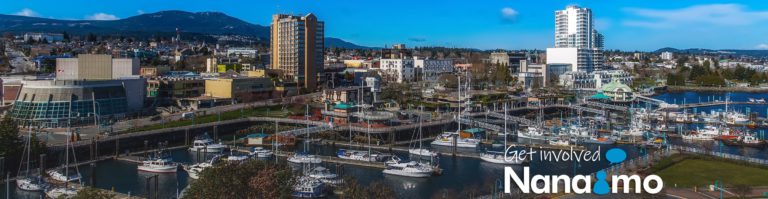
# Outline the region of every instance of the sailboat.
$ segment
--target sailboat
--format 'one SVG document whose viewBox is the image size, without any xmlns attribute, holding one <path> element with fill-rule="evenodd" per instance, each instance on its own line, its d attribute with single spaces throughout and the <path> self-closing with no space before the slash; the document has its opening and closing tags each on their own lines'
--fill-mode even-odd
<svg viewBox="0 0 768 199">
<path fill-rule="evenodd" d="M 24 164 L 26 158 L 26 168 L 24 171 L 24 176 L 18 176 L 16 182 L 18 188 L 22 190 L 29 191 L 41 191 L 47 188 L 47 184 L 41 176 L 34 176 L 30 175 L 30 169 L 31 139 L 32 134 L 31 133 L 31 126 L 28 133 L 27 138 L 25 141 L 25 147 L 22 154 L 22 159 L 21 164 Z M 39 169 L 43 169 L 43 165 L 41 164 Z M 19 175 L 23 172 L 19 171 Z"/>
<path fill-rule="evenodd" d="M 419 138 L 417 142 L 419 147 L 413 149 L 409 149 L 409 153 L 414 155 L 425 156 L 433 157 L 438 155 L 437 153 L 425 148 L 422 148 L 422 141 L 423 137 L 422 128 L 422 119 L 420 114 L 419 117 L 419 128 L 418 132 Z M 424 106 L 420 107 L 423 113 L 423 107 Z"/>
<path fill-rule="evenodd" d="M 68 167 L 68 160 L 67 160 L 65 165 L 63 165 L 60 167 L 56 168 L 46 171 L 46 174 L 51 177 L 51 179 L 62 182 L 68 182 L 77 181 L 81 179 L 81 174 L 79 173 L 79 169 L 75 169 L 76 172 L 73 174 L 69 174 L 69 172 L 67 168 L 64 167 Z M 67 159 L 69 158 L 69 151 L 71 150 L 75 162 L 77 161 L 75 155 L 74 147 L 69 144 L 67 144 L 66 148 L 65 149 L 65 155 Z M 69 140 L 68 138 L 67 143 L 69 143 L 70 138 Z"/>
<path fill-rule="evenodd" d="M 480 140 L 472 138 L 462 138 L 460 134 L 461 128 L 461 121 L 462 117 L 461 116 L 463 101 L 461 93 L 461 77 L 458 78 L 459 83 L 458 94 L 458 113 L 457 118 L 458 124 L 458 128 L 456 132 L 445 132 L 437 136 L 433 142 L 431 142 L 432 145 L 441 146 L 447 146 L 452 147 L 454 146 L 462 148 L 476 148 L 480 142 Z"/>
<path fill-rule="evenodd" d="M 308 148 L 308 141 L 304 141 L 304 150 L 303 152 L 295 153 L 291 156 L 287 158 L 287 161 L 292 163 L 303 164 L 307 163 L 318 164 L 322 162 L 322 160 L 319 156 L 307 154 Z M 307 105 L 306 112 L 306 119 L 308 120 L 309 115 L 308 108 L 309 110 L 309 105 Z M 306 140 L 312 140 L 308 138 L 310 137 L 310 136 L 309 132 L 305 132 L 306 135 L 308 139 Z M 308 124 L 307 127 L 309 126 Z"/>
<path fill-rule="evenodd" d="M 203 170 L 213 166 L 216 162 L 220 159 L 221 155 L 216 155 L 210 160 L 206 162 L 202 162 L 191 165 L 184 165 L 183 168 L 188 174 L 190 178 L 195 179 L 199 179 L 200 175 L 200 174 Z"/>
<path fill-rule="evenodd" d="M 504 107 L 504 146 L 502 151 L 487 151 L 481 154 L 481 160 L 488 162 L 500 164 L 521 164 L 524 162 L 517 158 L 507 158 L 506 154 L 505 154 L 508 146 L 507 143 L 507 105 L 505 102 Z"/>
<path fill-rule="evenodd" d="M 51 189 L 46 189 L 46 196 L 50 198 L 69 198 L 73 197 L 77 195 L 78 189 L 74 187 L 69 186 L 69 181 L 64 181 L 64 186 Z M 69 152 L 70 146 L 72 151 L 74 161 L 77 162 L 74 150 L 74 146 L 72 146 L 71 139 L 74 135 L 71 129 L 71 122 L 72 104 L 70 101 L 69 110 L 70 116 L 68 120 L 68 136 L 65 149 L 65 163 L 62 175 L 68 177 L 63 179 L 69 179 Z M 79 170 L 75 164 L 75 171 L 77 171 L 77 180 L 78 184 L 82 184 L 82 180 L 80 177 Z"/>
</svg>

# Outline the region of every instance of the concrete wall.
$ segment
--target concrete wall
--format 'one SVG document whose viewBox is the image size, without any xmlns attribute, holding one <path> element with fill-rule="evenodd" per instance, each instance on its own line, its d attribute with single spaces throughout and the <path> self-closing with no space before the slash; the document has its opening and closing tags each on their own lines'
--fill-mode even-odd
<svg viewBox="0 0 768 199">
<path fill-rule="evenodd" d="M 56 77 L 57 79 L 68 80 L 74 80 L 78 78 L 78 59 L 76 58 L 57 58 L 56 61 Z"/>
<path fill-rule="evenodd" d="M 127 77 L 135 75 L 139 75 L 139 60 L 136 58 L 115 58 L 117 59 L 112 59 L 112 78 L 117 79 L 125 77 Z"/>
<path fill-rule="evenodd" d="M 112 59 L 111 55 L 84 54 L 80 54 L 82 55 L 78 55 L 78 70 L 80 74 L 78 75 L 78 79 L 99 80 L 103 80 L 112 79 Z"/>
</svg>

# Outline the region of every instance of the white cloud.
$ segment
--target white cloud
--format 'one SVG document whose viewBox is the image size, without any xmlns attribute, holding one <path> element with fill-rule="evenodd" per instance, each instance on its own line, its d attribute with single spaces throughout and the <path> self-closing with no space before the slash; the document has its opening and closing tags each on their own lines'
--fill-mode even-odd
<svg viewBox="0 0 768 199">
<path fill-rule="evenodd" d="M 86 16 L 86 19 L 91 20 L 115 20 L 120 19 L 114 15 L 110 14 L 102 13 L 95 13 L 95 14 L 88 16 Z"/>
<path fill-rule="evenodd" d="M 607 18 L 596 18 L 594 21 L 595 25 L 595 29 L 600 30 L 606 30 L 610 28 L 613 22 L 611 19 Z"/>
<path fill-rule="evenodd" d="M 13 14 L 16 15 L 20 16 L 35 17 L 39 17 L 40 15 L 36 12 L 28 8 L 25 8 Z"/>
<path fill-rule="evenodd" d="M 515 22 L 519 13 L 519 12 L 512 8 L 508 7 L 505 7 L 501 9 L 501 17 L 502 21 L 507 22 Z"/>
<path fill-rule="evenodd" d="M 760 44 L 755 47 L 755 48 L 763 50 L 768 50 L 768 44 L 767 44 L 763 43 L 765 44 Z"/>
<path fill-rule="evenodd" d="M 142 15 L 140 14 L 145 14 L 145 11 L 141 10 L 137 10 L 137 14 Z"/>
<path fill-rule="evenodd" d="M 623 21 L 622 25 L 649 28 L 673 28 L 682 25 L 708 25 L 731 26 L 740 26 L 751 25 L 763 21 L 768 21 L 768 11 L 753 11 L 747 10 L 745 6 L 738 4 L 706 4 L 702 5 L 695 5 L 683 8 L 665 10 L 657 9 L 635 8 L 625 8 L 624 11 L 638 18 Z"/>
</svg>

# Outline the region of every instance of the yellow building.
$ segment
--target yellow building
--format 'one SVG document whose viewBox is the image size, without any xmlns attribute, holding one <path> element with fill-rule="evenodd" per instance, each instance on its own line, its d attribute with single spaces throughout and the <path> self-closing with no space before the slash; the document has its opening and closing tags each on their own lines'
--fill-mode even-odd
<svg viewBox="0 0 768 199">
<path fill-rule="evenodd" d="M 267 77 L 266 70 L 262 69 L 255 69 L 257 70 L 246 71 L 246 76 L 248 77 L 265 78 Z"/>
<path fill-rule="evenodd" d="M 240 78 L 229 78 L 209 79 L 205 81 L 205 91 L 207 96 L 218 98 L 234 99 L 240 102 L 249 102 L 266 99 L 270 99 L 274 90 L 273 82 L 268 78 L 261 78 L 244 77 Z"/>
</svg>

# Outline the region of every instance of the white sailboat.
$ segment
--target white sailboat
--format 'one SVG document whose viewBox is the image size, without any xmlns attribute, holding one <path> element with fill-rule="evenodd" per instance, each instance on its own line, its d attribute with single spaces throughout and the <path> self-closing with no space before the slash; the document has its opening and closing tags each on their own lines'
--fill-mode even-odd
<svg viewBox="0 0 768 199">
<path fill-rule="evenodd" d="M 22 159 L 21 164 L 24 164 L 26 158 L 26 168 L 23 172 L 19 170 L 19 174 L 24 173 L 24 176 L 18 176 L 16 182 L 17 187 L 22 190 L 27 191 L 41 191 L 47 188 L 47 184 L 44 179 L 40 176 L 31 175 L 30 171 L 31 145 L 31 127 L 29 127 L 28 135 L 26 136 L 25 145 L 22 155 Z M 41 165 L 39 169 L 43 169 L 43 165 Z"/>
<path fill-rule="evenodd" d="M 262 147 L 254 147 L 250 153 L 250 154 L 252 157 L 263 158 L 267 158 L 272 156 L 273 154 L 273 152 Z"/>
<path fill-rule="evenodd" d="M 458 113 L 457 117 L 458 128 L 456 132 L 445 132 L 437 136 L 433 142 L 431 142 L 432 145 L 453 147 L 454 146 L 461 148 L 475 148 L 480 144 L 480 140 L 472 138 L 462 138 L 460 134 L 461 130 L 461 123 L 459 120 L 463 119 L 461 116 L 463 100 L 461 93 L 461 77 L 458 78 L 459 83 L 458 94 Z"/>
<path fill-rule="evenodd" d="M 50 189 L 46 189 L 45 195 L 51 198 L 71 198 L 77 195 L 78 189 L 75 187 L 69 185 L 70 181 L 65 180 L 63 186 Z M 73 161 L 77 162 L 74 149 L 74 146 L 71 145 L 71 139 L 73 135 L 71 128 L 71 114 L 68 120 L 68 136 L 65 149 L 65 164 L 63 170 L 62 176 L 67 176 L 68 180 L 69 170 L 69 152 L 71 148 L 73 155 Z M 80 176 L 79 170 L 75 164 L 75 170 L 77 173 L 76 180 L 78 184 L 82 184 L 82 180 Z M 69 113 L 72 114 L 72 103 L 70 103 L 69 108 Z"/>
<path fill-rule="evenodd" d="M 299 164 L 303 164 L 307 163 L 316 164 L 322 163 L 322 159 L 321 159 L 317 156 L 304 153 L 294 153 L 293 155 L 288 158 L 287 159 L 288 162 Z"/>
<path fill-rule="evenodd" d="M 499 164 L 521 164 L 524 162 L 516 158 L 508 157 L 505 154 L 508 146 L 507 139 L 507 105 L 505 102 L 504 107 L 504 145 L 502 148 L 503 151 L 487 151 L 480 154 L 482 160 L 488 162 Z"/>
<path fill-rule="evenodd" d="M 344 180 L 340 179 L 338 175 L 330 172 L 330 170 L 326 169 L 327 168 L 321 166 L 317 166 L 308 172 L 306 175 L 312 178 L 313 178 L 317 179 L 326 184 L 334 186 L 339 185 L 344 182 L 342 181 Z"/>
<path fill-rule="evenodd" d="M 222 155 L 217 155 L 212 158 L 207 162 L 200 162 L 195 164 L 189 165 L 184 165 L 183 168 L 188 174 L 190 178 L 195 179 L 199 179 L 200 175 L 201 172 L 206 169 L 213 166 L 219 159 Z"/>
<path fill-rule="evenodd" d="M 424 156 L 433 157 L 438 155 L 437 153 L 425 148 L 422 148 L 422 141 L 423 137 L 422 128 L 422 119 L 420 114 L 419 116 L 419 120 L 418 139 L 418 148 L 409 149 L 409 153 L 413 155 Z M 423 113 L 423 107 L 424 106 L 420 107 Z"/>
</svg>

